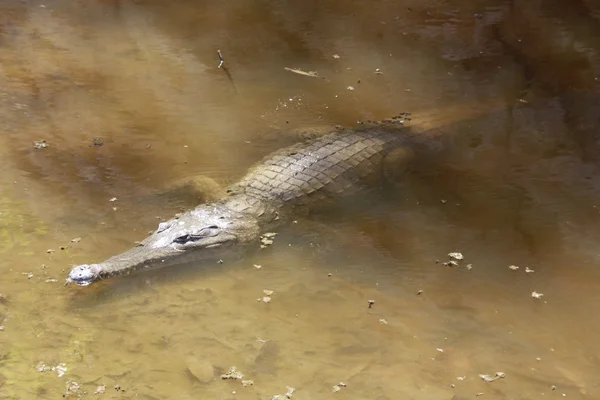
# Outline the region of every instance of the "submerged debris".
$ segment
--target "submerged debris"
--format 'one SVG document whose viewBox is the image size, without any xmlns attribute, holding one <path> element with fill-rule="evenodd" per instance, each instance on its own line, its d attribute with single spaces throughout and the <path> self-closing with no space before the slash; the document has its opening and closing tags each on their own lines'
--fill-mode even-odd
<svg viewBox="0 0 600 400">
<path fill-rule="evenodd" d="M 88 146 L 93 147 L 100 147 L 104 145 L 104 141 L 102 138 L 98 137 L 93 137 L 92 139 L 92 143 Z"/>
<path fill-rule="evenodd" d="M 40 372 L 46 372 L 52 370 L 52 367 L 48 366 L 43 362 L 41 362 L 37 364 L 36 369 Z"/>
<path fill-rule="evenodd" d="M 281 400 L 292 399 L 294 391 L 297 389 L 287 386 L 287 391 L 285 395 L 282 395 L 278 394 L 272 397 L 271 400 Z"/>
<path fill-rule="evenodd" d="M 344 382 L 341 382 L 333 386 L 333 391 L 334 393 L 339 391 L 343 388 L 347 386 Z"/>
<path fill-rule="evenodd" d="M 273 290 L 264 289 L 263 292 L 266 296 L 265 296 L 261 298 L 257 298 L 258 303 L 259 302 L 270 303 L 272 299 L 271 296 L 272 295 L 275 293 Z"/>
<path fill-rule="evenodd" d="M 235 366 L 232 366 L 226 374 L 221 374 L 221 379 L 227 380 L 228 379 L 238 380 L 242 380 L 244 376 Z"/>
<path fill-rule="evenodd" d="M 52 368 L 52 370 L 56 370 L 58 375 L 58 377 L 62 377 L 67 371 L 67 368 L 65 363 L 61 363 L 56 366 L 57 367 Z"/>
<path fill-rule="evenodd" d="M 261 235 L 260 238 L 261 245 L 261 249 L 263 249 L 273 244 L 275 236 L 277 236 L 277 233 L 272 232 L 268 232 Z"/>
<path fill-rule="evenodd" d="M 214 366 L 207 360 L 203 358 L 199 359 L 192 355 L 185 358 L 186 365 L 188 372 L 196 378 L 199 382 L 206 383 L 212 381 L 214 378 Z"/>
<path fill-rule="evenodd" d="M 452 252 L 447 254 L 450 258 L 451 259 L 441 264 L 447 267 L 458 267 L 460 266 L 459 261 L 465 260 L 464 259 L 464 257 L 462 253 L 458 252 Z M 473 266 L 472 264 L 467 264 L 463 266 L 468 270 L 472 270 Z M 436 263 L 439 263 L 441 261 L 437 260 L 436 259 Z"/>
<path fill-rule="evenodd" d="M 315 71 L 310 71 L 306 72 L 299 69 L 284 67 L 284 70 L 295 73 L 301 75 L 306 76 L 319 78 L 319 76 L 317 72 Z"/>
<path fill-rule="evenodd" d="M 492 376 L 484 374 L 479 374 L 480 378 L 489 383 L 490 382 L 492 382 L 496 380 L 505 378 L 505 373 L 501 372 L 496 372 L 494 376 Z"/>
<path fill-rule="evenodd" d="M 543 293 L 539 293 L 539 292 L 534 291 L 531 293 L 531 297 L 535 298 L 536 299 L 541 299 L 544 295 Z"/>
<path fill-rule="evenodd" d="M 368 300 L 368 308 L 372 308 L 372 305 L 375 304 L 375 300 Z"/>
<path fill-rule="evenodd" d="M 66 383 L 66 393 L 62 395 L 64 396 L 62 397 L 70 397 L 71 394 L 75 394 L 78 395 L 80 390 L 80 386 L 77 382 L 71 381 L 70 381 Z"/>
<path fill-rule="evenodd" d="M 34 144 L 34 148 L 40 150 L 40 149 L 44 149 L 49 147 L 49 144 L 44 140 L 40 140 L 42 141 L 35 141 Z"/>
<path fill-rule="evenodd" d="M 515 265 L 509 265 L 508 269 L 509 268 L 511 270 L 516 271 L 520 269 L 520 267 Z M 525 267 L 525 272 L 527 273 L 531 273 L 535 272 L 534 270 L 529 268 L 530 267 Z"/>
<path fill-rule="evenodd" d="M 97 387 L 95 393 L 94 391 L 94 395 L 104 394 L 106 391 L 106 385 L 102 385 Z"/>
<path fill-rule="evenodd" d="M 36 369 L 40 372 L 56 371 L 58 375 L 58 377 L 62 377 L 67 372 L 67 368 L 65 363 L 59 363 L 57 366 L 53 367 L 49 366 L 43 362 L 41 362 L 37 364 Z"/>
<path fill-rule="evenodd" d="M 449 267 L 457 267 L 459 265 L 456 261 L 452 260 L 445 262 L 441 265 L 443 265 Z"/>
</svg>

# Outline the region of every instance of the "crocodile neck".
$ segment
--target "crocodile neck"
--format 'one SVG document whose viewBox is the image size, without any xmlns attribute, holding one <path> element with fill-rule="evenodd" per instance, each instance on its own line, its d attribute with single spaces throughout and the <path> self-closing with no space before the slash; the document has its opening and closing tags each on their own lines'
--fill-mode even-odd
<svg viewBox="0 0 600 400">
<path fill-rule="evenodd" d="M 231 193 L 226 197 L 220 201 L 223 206 L 235 213 L 241 214 L 248 218 L 252 218 L 256 220 L 261 231 L 272 230 L 290 221 L 290 209 L 295 207 L 282 207 L 287 204 L 284 200 L 279 201 L 271 199 L 266 199 L 259 196 L 249 194 L 243 193 Z"/>
</svg>

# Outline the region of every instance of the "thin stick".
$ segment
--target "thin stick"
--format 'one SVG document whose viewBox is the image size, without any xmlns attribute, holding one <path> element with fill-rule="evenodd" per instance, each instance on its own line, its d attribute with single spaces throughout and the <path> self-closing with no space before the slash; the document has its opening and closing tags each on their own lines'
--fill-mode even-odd
<svg viewBox="0 0 600 400">
<path fill-rule="evenodd" d="M 236 92 L 239 93 L 238 89 L 228 69 L 224 64 L 224 59 L 220 50 L 217 50 L 218 56 L 220 61 L 218 67 L 218 68 L 223 70 L 232 84 Z"/>
<path fill-rule="evenodd" d="M 218 68 L 222 68 L 222 67 L 224 63 L 224 59 L 222 55 L 220 50 L 217 50 L 217 51 L 219 58 L 220 62 L 219 63 Z"/>
</svg>

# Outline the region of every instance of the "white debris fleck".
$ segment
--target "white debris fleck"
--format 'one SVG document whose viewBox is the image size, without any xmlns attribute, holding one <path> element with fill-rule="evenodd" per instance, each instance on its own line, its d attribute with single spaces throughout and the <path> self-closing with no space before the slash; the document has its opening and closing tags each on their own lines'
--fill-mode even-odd
<svg viewBox="0 0 600 400">
<path fill-rule="evenodd" d="M 287 391 L 285 395 L 282 395 L 278 394 L 272 397 L 271 400 L 281 400 L 292 399 L 295 389 L 291 387 L 287 386 Z"/>
<path fill-rule="evenodd" d="M 264 289 L 263 292 L 265 294 L 268 296 L 270 296 L 275 293 L 273 290 Z"/>
<path fill-rule="evenodd" d="M 444 353 L 444 350 L 441 348 L 437 348 L 436 350 L 441 353 Z"/>
<path fill-rule="evenodd" d="M 287 386 L 286 388 L 287 390 L 286 395 L 285 393 L 286 398 L 291 399 L 293 394 L 294 393 L 296 389 L 292 387 Z"/>
<path fill-rule="evenodd" d="M 74 393 L 78 393 L 80 389 L 80 385 L 76 382 L 72 381 L 68 381 L 66 385 L 67 394 L 66 394 L 62 396 L 67 397 L 70 395 L 67 393 L 71 392 Z"/>
<path fill-rule="evenodd" d="M 262 267 L 262 266 L 257 264 L 253 264 L 254 268 L 259 269 L 263 268 Z"/>
<path fill-rule="evenodd" d="M 41 362 L 37 364 L 36 369 L 40 372 L 45 372 L 53 370 L 51 369 L 53 368 L 47 365 L 43 362 Z"/>
<path fill-rule="evenodd" d="M 353 86 L 348 86 L 347 89 L 349 91 L 354 91 L 355 90 Z"/>
<path fill-rule="evenodd" d="M 457 260 L 463 260 L 464 258 L 464 256 L 459 252 L 452 252 L 447 255 Z"/>
<path fill-rule="evenodd" d="M 501 372 L 496 372 L 494 376 L 492 376 L 484 374 L 479 374 L 480 378 L 487 382 L 492 382 L 496 380 L 505 378 L 505 373 Z"/>
<path fill-rule="evenodd" d="M 539 293 L 539 292 L 534 291 L 531 293 L 531 297 L 535 298 L 536 299 L 541 299 L 544 295 L 543 293 Z"/>
<path fill-rule="evenodd" d="M 344 382 L 341 382 L 333 386 L 333 391 L 334 393 L 339 391 L 343 388 L 347 386 Z"/>
<path fill-rule="evenodd" d="M 515 271 L 519 269 L 519 266 L 514 265 L 510 265 L 507 267 L 511 270 Z"/>
<path fill-rule="evenodd" d="M 243 373 L 237 370 L 236 366 L 232 366 L 226 374 L 221 375 L 221 379 L 225 380 L 229 379 L 240 380 L 244 377 Z"/>
<path fill-rule="evenodd" d="M 61 363 L 51 369 L 57 371 L 58 377 L 62 377 L 67 371 L 67 368 L 65 363 Z"/>
<path fill-rule="evenodd" d="M 525 269 L 526 274 L 527 273 L 531 273 L 535 272 L 534 270 L 527 267 Z"/>
<path fill-rule="evenodd" d="M 112 198 L 108 201 L 113 202 L 119 200 L 115 197 Z"/>
<path fill-rule="evenodd" d="M 379 322 L 382 324 L 388 324 L 388 321 L 387 320 L 382 318 L 383 319 L 379 319 Z"/>
<path fill-rule="evenodd" d="M 265 303 L 270 303 L 272 299 L 270 296 L 264 296 L 261 301 Z"/>
<path fill-rule="evenodd" d="M 331 56 L 335 59 L 340 59 L 341 58 L 338 54 L 334 54 Z"/>
<path fill-rule="evenodd" d="M 458 379 L 456 380 L 463 381 L 468 377 L 464 376 L 460 376 L 456 378 Z"/>
<path fill-rule="evenodd" d="M 444 266 L 453 267 L 457 267 L 458 265 L 458 263 L 457 262 L 453 260 L 449 260 L 448 262 L 444 262 L 443 264 Z"/>
</svg>

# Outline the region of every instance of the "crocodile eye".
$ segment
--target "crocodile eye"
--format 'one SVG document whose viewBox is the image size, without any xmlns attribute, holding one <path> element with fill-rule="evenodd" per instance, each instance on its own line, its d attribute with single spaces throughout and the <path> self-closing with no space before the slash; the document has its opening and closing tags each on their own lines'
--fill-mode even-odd
<svg viewBox="0 0 600 400">
<path fill-rule="evenodd" d="M 187 234 L 178 237 L 173 240 L 175 243 L 184 244 L 188 242 L 193 240 L 191 236 L 192 235 Z"/>
<path fill-rule="evenodd" d="M 181 244 L 197 241 L 203 238 L 217 236 L 219 233 L 218 229 L 220 229 L 215 225 L 211 225 L 211 226 L 204 228 L 197 232 L 184 234 L 174 239 L 173 242 Z"/>
</svg>

